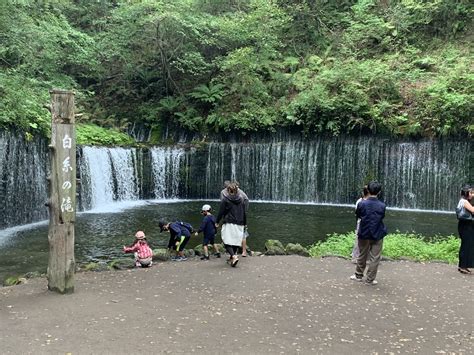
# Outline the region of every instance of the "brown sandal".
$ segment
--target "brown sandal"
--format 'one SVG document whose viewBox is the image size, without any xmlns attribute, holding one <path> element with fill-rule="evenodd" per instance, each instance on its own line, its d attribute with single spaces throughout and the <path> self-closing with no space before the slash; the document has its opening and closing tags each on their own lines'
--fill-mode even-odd
<svg viewBox="0 0 474 355">
<path fill-rule="evenodd" d="M 234 256 L 236 257 L 231 259 L 233 259 L 231 263 L 231 266 L 234 267 L 236 266 L 239 260 L 238 257 Z"/>
<path fill-rule="evenodd" d="M 471 271 L 465 268 L 458 268 L 458 271 L 463 274 L 471 274 Z"/>
</svg>

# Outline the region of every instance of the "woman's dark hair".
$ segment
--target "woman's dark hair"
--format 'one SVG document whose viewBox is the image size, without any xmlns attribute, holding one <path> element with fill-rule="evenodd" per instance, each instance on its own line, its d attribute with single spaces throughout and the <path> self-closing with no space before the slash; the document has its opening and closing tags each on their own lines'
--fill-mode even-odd
<svg viewBox="0 0 474 355">
<path fill-rule="evenodd" d="M 466 185 L 461 188 L 461 196 L 465 198 L 467 198 L 469 196 L 469 192 L 472 190 L 472 186 L 468 185 Z"/>
<path fill-rule="evenodd" d="M 365 197 L 369 195 L 369 193 L 368 186 L 366 185 L 364 185 L 363 190 L 363 197 Z"/>
</svg>

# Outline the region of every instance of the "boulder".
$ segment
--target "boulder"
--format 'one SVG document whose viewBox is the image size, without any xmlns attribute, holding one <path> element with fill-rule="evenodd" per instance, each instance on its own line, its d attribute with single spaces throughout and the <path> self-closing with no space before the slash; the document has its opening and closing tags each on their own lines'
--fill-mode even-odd
<svg viewBox="0 0 474 355">
<path fill-rule="evenodd" d="M 106 262 L 91 262 L 81 267 L 81 270 L 86 271 L 95 271 L 95 272 L 111 270 L 110 269 Z"/>
<path fill-rule="evenodd" d="M 196 255 L 195 251 L 193 250 L 195 249 L 184 249 L 184 255 L 189 258 L 191 257 L 195 257 Z"/>
<path fill-rule="evenodd" d="M 6 278 L 3 283 L 3 286 L 12 286 L 17 285 L 21 283 L 20 277 L 12 276 L 7 278 Z"/>
<path fill-rule="evenodd" d="M 175 255 L 175 252 L 170 252 L 168 249 L 164 248 L 153 249 L 153 260 L 156 261 L 169 261 L 171 257 Z M 185 249 L 184 251 L 184 255 L 189 258 L 194 256 L 196 255 L 195 250 L 191 249 Z"/>
<path fill-rule="evenodd" d="M 171 256 L 169 250 L 166 248 L 159 248 L 153 250 L 153 260 L 156 261 L 167 261 L 169 260 Z"/>
<path fill-rule="evenodd" d="M 267 240 L 265 243 L 265 255 L 286 255 L 285 249 L 282 243 L 278 240 Z"/>
<path fill-rule="evenodd" d="M 203 255 L 204 251 L 203 253 L 203 245 L 201 244 L 199 245 L 197 245 L 194 249 L 195 254 L 198 256 L 199 256 Z"/>
<path fill-rule="evenodd" d="M 286 253 L 286 254 L 290 255 L 294 255 L 294 254 L 302 256 L 309 257 L 310 255 L 307 249 L 306 249 L 302 246 L 299 244 L 288 243 L 285 249 Z"/>
<path fill-rule="evenodd" d="M 32 272 L 28 272 L 23 276 L 28 279 L 41 277 L 45 275 L 38 271 L 34 271 Z"/>
<path fill-rule="evenodd" d="M 114 259 L 108 263 L 109 268 L 119 270 L 130 269 L 134 267 L 134 259 L 132 258 L 117 258 L 119 259 Z"/>
</svg>

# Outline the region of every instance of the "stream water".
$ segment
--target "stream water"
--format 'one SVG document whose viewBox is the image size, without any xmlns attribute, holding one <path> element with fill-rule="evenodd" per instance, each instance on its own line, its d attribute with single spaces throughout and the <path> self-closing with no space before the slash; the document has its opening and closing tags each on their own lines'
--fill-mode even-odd
<svg viewBox="0 0 474 355">
<path fill-rule="evenodd" d="M 94 261 L 106 261 L 123 255 L 121 250 L 123 245 L 132 243 L 135 230 L 144 230 L 152 247 L 166 246 L 169 235 L 165 233 L 159 233 L 158 224 L 159 219 L 183 220 L 191 223 L 197 229 L 201 221 L 200 208 L 205 202 L 217 209 L 218 201 L 164 201 L 153 200 L 109 205 L 109 209 L 98 209 L 78 214 L 76 224 L 75 253 L 78 264 Z M 290 242 L 308 246 L 332 233 L 344 233 L 353 230 L 355 224 L 354 209 L 350 206 L 275 203 L 251 203 L 248 221 L 250 235 L 248 242 L 251 249 L 263 251 L 265 241 L 269 239 L 278 239 L 285 245 Z M 26 226 L 0 230 L 0 281 L 9 276 L 35 271 L 45 272 L 48 261 L 48 228 L 47 221 Z M 429 237 L 436 235 L 445 236 L 457 233 L 457 225 L 454 213 L 423 212 L 414 210 L 388 210 L 385 221 L 389 231 L 414 232 Z M 202 242 L 202 236 L 191 238 L 187 248 L 192 248 Z"/>
</svg>

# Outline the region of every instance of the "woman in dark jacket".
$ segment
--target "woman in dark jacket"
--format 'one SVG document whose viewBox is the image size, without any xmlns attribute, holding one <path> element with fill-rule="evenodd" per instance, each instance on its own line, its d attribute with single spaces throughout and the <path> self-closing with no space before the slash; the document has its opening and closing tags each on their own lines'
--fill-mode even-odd
<svg viewBox="0 0 474 355">
<path fill-rule="evenodd" d="M 473 188 L 469 186 L 466 186 L 461 189 L 461 197 L 456 209 L 458 220 L 458 231 L 461 241 L 459 253 L 459 258 L 458 271 L 464 274 L 471 274 L 471 270 L 468 269 L 474 267 L 474 219 L 473 221 L 474 208 L 470 202 L 474 196 L 474 192 Z"/>
<path fill-rule="evenodd" d="M 230 255 L 230 259 L 229 260 L 232 267 L 236 266 L 239 260 L 237 256 L 237 250 L 242 244 L 242 240 L 244 233 L 244 227 L 246 224 L 246 210 L 244 201 L 242 197 L 238 192 L 238 186 L 234 183 L 230 183 L 227 187 L 227 194 L 222 199 L 220 205 L 219 212 L 216 218 L 217 226 L 223 219 L 221 234 L 226 250 Z"/>
</svg>

